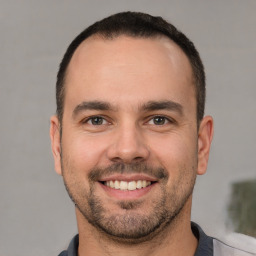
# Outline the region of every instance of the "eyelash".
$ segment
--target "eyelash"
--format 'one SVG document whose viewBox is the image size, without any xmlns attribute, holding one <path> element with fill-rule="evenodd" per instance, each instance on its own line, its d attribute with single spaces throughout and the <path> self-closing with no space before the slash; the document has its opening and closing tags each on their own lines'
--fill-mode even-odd
<svg viewBox="0 0 256 256">
<path fill-rule="evenodd" d="M 161 115 L 156 115 L 152 116 L 147 119 L 149 121 L 145 122 L 150 125 L 162 126 L 163 126 L 169 123 L 175 123 L 175 120 L 172 119 L 168 117 Z M 83 120 L 82 119 L 82 124 L 89 124 L 95 126 L 99 126 L 108 124 L 111 122 L 108 122 L 106 118 L 103 116 L 99 116 L 95 115 L 87 118 Z M 164 123 L 162 124 L 157 124 L 155 123 L 154 122 L 154 118 L 155 119 L 157 118 L 164 119 Z M 101 119 L 103 123 L 97 124 L 93 124 L 93 119 L 97 119 L 95 118 Z M 150 122 L 152 122 L 154 123 L 150 124 Z M 88 122 L 92 121 L 91 122 L 91 123 Z"/>
<path fill-rule="evenodd" d="M 83 124 L 88 124 L 91 120 L 91 123 L 90 125 L 98 126 L 108 124 L 106 123 L 110 123 L 106 120 L 106 118 L 102 116 L 93 116 L 89 117 L 83 120 L 82 121 Z M 97 125 L 98 124 L 93 124 L 92 122 L 94 121 L 92 120 L 97 118 L 102 120 L 102 122 L 107 122 L 103 124 L 99 124 Z"/>
<path fill-rule="evenodd" d="M 151 117 L 150 117 L 149 121 L 147 123 L 151 125 L 161 126 L 163 126 L 169 123 L 174 123 L 174 119 L 173 121 L 172 119 L 162 115 L 156 115 Z M 159 119 L 161 119 L 165 122 L 162 124 L 156 124 L 154 121 L 158 118 Z M 150 124 L 150 122 L 154 122 L 152 124 Z"/>
</svg>

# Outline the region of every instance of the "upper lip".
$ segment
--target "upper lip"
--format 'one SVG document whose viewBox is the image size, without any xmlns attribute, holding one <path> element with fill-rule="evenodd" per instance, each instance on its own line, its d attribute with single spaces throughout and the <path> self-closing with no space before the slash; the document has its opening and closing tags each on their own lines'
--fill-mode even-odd
<svg viewBox="0 0 256 256">
<path fill-rule="evenodd" d="M 116 180 L 121 181 L 128 181 L 126 182 L 133 181 L 144 180 L 154 182 L 158 181 L 157 180 L 157 179 L 145 174 L 131 174 L 127 175 L 123 174 L 114 174 L 109 176 L 101 178 L 99 181 L 101 182 L 106 181 Z"/>
</svg>

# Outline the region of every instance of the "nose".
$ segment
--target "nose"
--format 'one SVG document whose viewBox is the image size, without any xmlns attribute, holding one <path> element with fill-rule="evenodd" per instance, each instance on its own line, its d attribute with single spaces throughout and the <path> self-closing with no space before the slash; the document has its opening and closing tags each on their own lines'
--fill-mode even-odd
<svg viewBox="0 0 256 256">
<path fill-rule="evenodd" d="M 107 156 L 110 161 L 115 162 L 122 162 L 127 163 L 140 162 L 144 161 L 148 158 L 150 153 L 142 134 L 136 126 L 137 125 L 127 125 L 129 126 L 124 126 L 117 128 L 113 137 L 112 142 L 107 151 Z"/>
</svg>

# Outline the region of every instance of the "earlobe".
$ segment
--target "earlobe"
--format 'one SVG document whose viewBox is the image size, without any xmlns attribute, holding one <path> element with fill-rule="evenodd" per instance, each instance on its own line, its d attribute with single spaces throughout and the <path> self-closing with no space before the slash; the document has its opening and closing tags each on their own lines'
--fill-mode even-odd
<svg viewBox="0 0 256 256">
<path fill-rule="evenodd" d="M 61 164 L 61 154 L 60 135 L 60 124 L 58 119 L 57 116 L 52 116 L 50 122 L 51 120 L 50 129 L 51 146 L 54 159 L 55 167 L 56 172 L 60 175 L 62 175 Z"/>
<path fill-rule="evenodd" d="M 213 119 L 211 116 L 207 116 L 205 117 L 204 117 L 200 124 L 198 135 L 198 165 L 197 174 L 200 175 L 204 174 L 206 172 L 208 161 L 210 149 L 211 144 L 213 136 Z"/>
</svg>

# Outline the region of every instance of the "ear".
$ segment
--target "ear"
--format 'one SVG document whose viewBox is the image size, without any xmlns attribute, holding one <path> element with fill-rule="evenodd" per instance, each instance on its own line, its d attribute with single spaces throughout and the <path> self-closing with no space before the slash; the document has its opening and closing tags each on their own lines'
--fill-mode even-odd
<svg viewBox="0 0 256 256">
<path fill-rule="evenodd" d="M 60 132 L 60 124 L 58 119 L 57 116 L 52 116 L 50 122 L 51 120 L 50 129 L 51 146 L 54 159 L 55 167 L 56 172 L 60 175 L 62 175 L 61 164 L 61 146 L 60 141 L 61 137 Z"/>
<path fill-rule="evenodd" d="M 200 124 L 198 135 L 198 165 L 197 174 L 200 175 L 204 174 L 206 172 L 208 161 L 210 149 L 211 144 L 213 136 L 213 118 L 210 116 L 205 116 L 202 120 Z"/>
</svg>

